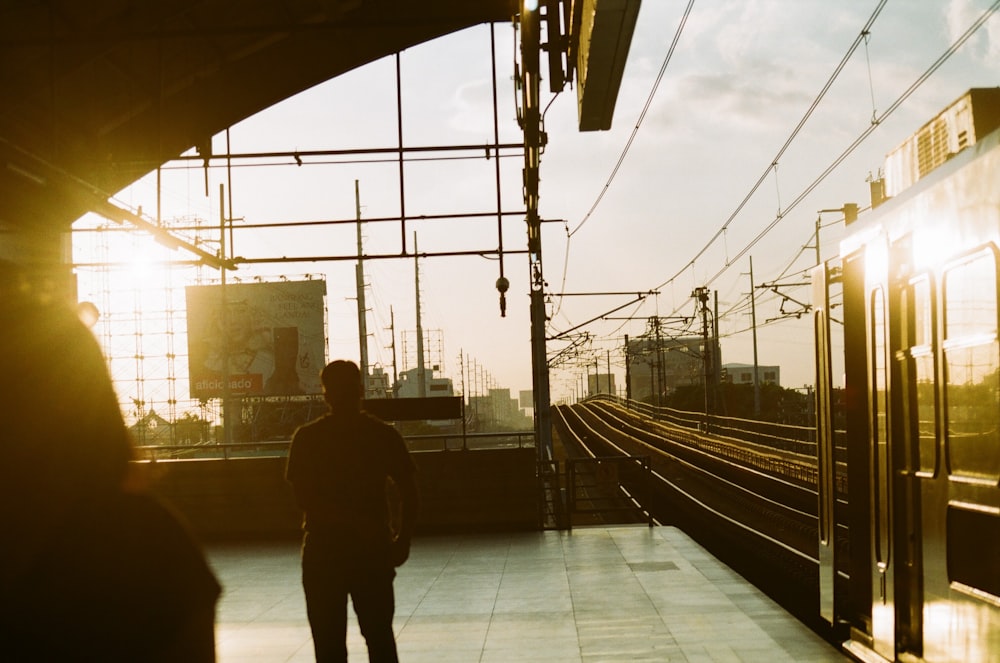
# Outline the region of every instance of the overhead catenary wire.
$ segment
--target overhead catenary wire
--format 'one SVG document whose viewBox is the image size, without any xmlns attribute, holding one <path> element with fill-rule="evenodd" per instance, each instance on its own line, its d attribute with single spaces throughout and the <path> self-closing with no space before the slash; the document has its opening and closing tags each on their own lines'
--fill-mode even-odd
<svg viewBox="0 0 1000 663">
<path fill-rule="evenodd" d="M 571 230 L 566 226 L 567 239 L 566 254 L 564 259 L 561 291 L 565 291 L 569 260 L 569 248 L 571 237 L 585 225 L 599 205 L 616 177 L 628 154 L 649 109 L 678 44 L 686 23 L 694 4 L 694 0 L 689 0 L 653 85 L 629 137 L 608 179 L 583 219 Z M 558 307 L 561 307 L 561 297 Z"/>
<path fill-rule="evenodd" d="M 796 126 L 750 190 L 708 242 L 676 273 L 657 287 L 659 289 L 675 280 L 707 252 L 726 231 L 730 225 L 753 197 L 773 170 L 775 170 L 782 157 L 809 120 L 857 49 L 863 42 L 870 29 L 886 4 L 888 0 L 881 0 L 856 38 Z M 736 259 L 727 262 L 731 265 Z"/>
<path fill-rule="evenodd" d="M 711 285 L 737 261 L 744 256 L 794 209 L 848 157 L 932 75 L 1000 8 L 1000 0 L 997 0 L 943 53 L 880 115 L 839 155 L 789 204 L 782 214 L 778 215 L 748 243 L 744 247 L 735 257 L 704 282 L 704 286 Z M 654 288 L 659 289 L 669 284 L 677 278 L 701 256 L 705 253 L 711 244 L 711 241 L 681 270 L 672 277 Z M 725 230 L 725 225 L 715 237 Z M 748 200 L 751 192 L 741 205 Z M 766 171 L 761 180 L 766 177 Z M 681 310 L 679 305 L 675 310 Z"/>
<path fill-rule="evenodd" d="M 823 100 L 825 96 L 860 45 L 863 43 L 888 0 L 881 0 L 831 75 L 767 167 L 736 208 L 700 251 L 677 272 L 653 290 L 659 290 L 664 286 L 672 284 L 689 268 L 693 268 L 695 264 L 715 243 L 721 237 L 726 237 L 726 232 L 731 224 L 756 193 L 773 170 L 777 187 L 777 167 L 780 160 Z M 644 108 L 629 140 L 609 180 L 586 216 L 572 231 L 567 230 L 567 245 L 563 276 L 563 291 L 567 277 L 569 258 L 569 243 L 572 237 L 590 217 L 610 185 L 627 153 L 647 111 L 675 47 L 693 3 L 688 6 Z M 726 267 L 723 272 L 749 249 L 745 249 L 733 259 L 728 259 L 728 245 Z M 778 219 L 782 218 L 790 209 L 781 210 L 779 201 Z M 679 305 L 671 315 L 681 309 Z M 557 311 L 561 308 L 561 301 Z"/>
<path fill-rule="evenodd" d="M 689 0 L 688 4 L 679 24 L 667 53 L 642 110 L 622 152 L 611 173 L 605 185 L 600 192 L 588 212 L 576 227 L 568 233 L 569 238 L 580 230 L 586 223 L 598 206 L 608 190 L 625 160 L 649 109 L 667 68 L 671 60 L 694 4 L 694 0 Z"/>
<path fill-rule="evenodd" d="M 737 260 L 745 255 L 796 207 L 890 116 L 977 31 L 988 18 L 1000 8 L 1000 0 L 997 0 L 991 7 L 987 9 L 973 25 L 969 28 L 922 74 L 880 115 L 811 183 L 793 200 L 783 213 L 775 218 L 736 255 Z M 706 285 L 710 285 L 730 267 L 726 265 L 707 281 Z"/>
</svg>

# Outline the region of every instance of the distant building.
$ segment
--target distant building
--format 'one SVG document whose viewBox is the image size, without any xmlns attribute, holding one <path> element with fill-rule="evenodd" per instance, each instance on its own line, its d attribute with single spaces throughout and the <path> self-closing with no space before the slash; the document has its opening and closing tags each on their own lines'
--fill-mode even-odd
<svg viewBox="0 0 1000 663">
<path fill-rule="evenodd" d="M 492 402 L 494 413 L 494 420 L 498 423 L 503 424 L 507 424 L 514 420 L 515 416 L 519 411 L 517 405 L 517 401 L 511 397 L 510 389 L 490 388 L 489 395 Z"/>
<path fill-rule="evenodd" d="M 152 409 L 128 429 L 138 445 L 170 445 L 173 441 L 172 424 L 154 411 Z"/>
<path fill-rule="evenodd" d="M 433 377 L 433 371 L 424 369 L 426 394 L 421 394 L 418 376 L 419 369 L 416 368 L 401 372 L 397 385 L 395 397 L 400 398 L 434 397 L 455 396 L 453 384 L 451 378 Z"/>
<path fill-rule="evenodd" d="M 616 395 L 615 377 L 614 374 L 603 374 L 599 373 L 597 374 L 588 376 L 588 395 L 591 396 L 598 394 L 605 394 Z"/>
<path fill-rule="evenodd" d="M 371 369 L 371 373 L 367 377 L 366 392 L 366 398 L 382 399 L 392 397 L 390 376 L 386 373 L 382 367 L 376 366 Z"/>
<path fill-rule="evenodd" d="M 691 385 L 702 385 L 704 377 L 704 362 L 702 352 L 704 341 L 702 337 L 666 338 L 649 335 L 629 340 L 627 348 L 627 354 L 631 399 L 636 400 L 651 400 L 658 393 L 665 396 L 680 386 Z"/>
<path fill-rule="evenodd" d="M 753 384 L 754 366 L 751 364 L 731 363 L 722 365 L 723 376 L 723 381 L 732 384 Z M 769 366 L 757 365 L 758 385 L 771 384 L 780 386 L 780 366 Z"/>
<path fill-rule="evenodd" d="M 481 430 L 487 430 L 495 428 L 530 428 L 530 422 L 519 407 L 518 399 L 512 398 L 510 389 L 491 388 L 488 395 L 472 396 L 468 397 L 467 413 L 471 414 L 478 423 Z"/>
</svg>

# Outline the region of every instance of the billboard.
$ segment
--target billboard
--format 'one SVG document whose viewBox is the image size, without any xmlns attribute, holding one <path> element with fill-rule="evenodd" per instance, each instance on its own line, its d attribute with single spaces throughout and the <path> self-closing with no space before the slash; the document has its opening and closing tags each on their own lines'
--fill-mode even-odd
<svg viewBox="0 0 1000 663">
<path fill-rule="evenodd" d="M 225 383 L 228 378 L 230 396 L 318 394 L 322 392 L 319 374 L 326 361 L 326 346 L 324 318 L 325 280 L 307 280 L 190 286 L 186 287 L 190 391 L 192 397 L 202 399 L 225 396 Z"/>
</svg>

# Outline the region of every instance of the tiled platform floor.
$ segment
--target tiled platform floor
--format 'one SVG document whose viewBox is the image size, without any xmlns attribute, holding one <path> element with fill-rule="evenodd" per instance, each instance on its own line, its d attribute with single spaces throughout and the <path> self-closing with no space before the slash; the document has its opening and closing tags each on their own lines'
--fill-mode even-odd
<svg viewBox="0 0 1000 663">
<path fill-rule="evenodd" d="M 396 582 L 397 606 L 395 628 L 402 663 L 530 662 L 553 663 L 612 661 L 817 663 L 848 660 L 678 530 L 669 527 L 621 526 L 542 532 L 426 537 L 415 540 L 410 560 L 399 571 Z M 313 653 L 300 582 L 298 548 L 293 542 L 210 546 L 209 557 L 225 589 L 216 617 L 219 663 L 313 661 Z M 367 661 L 366 648 L 352 616 L 348 637 L 351 662 Z"/>
</svg>

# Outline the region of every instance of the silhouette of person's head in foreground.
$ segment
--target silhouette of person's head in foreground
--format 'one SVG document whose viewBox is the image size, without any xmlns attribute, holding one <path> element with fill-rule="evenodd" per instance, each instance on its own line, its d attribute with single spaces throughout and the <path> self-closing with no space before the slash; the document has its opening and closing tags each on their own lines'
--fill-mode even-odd
<svg viewBox="0 0 1000 663">
<path fill-rule="evenodd" d="M 359 367 L 353 362 L 346 360 L 335 360 L 326 365 L 321 373 L 321 380 L 324 391 L 324 397 L 333 411 L 349 411 L 360 410 L 363 391 L 363 386 Z"/>
<path fill-rule="evenodd" d="M 0 262 L 0 378 L 5 384 L 0 401 L 0 532 L 5 542 L 0 548 L 0 641 L 9 660 L 214 660 L 214 609 L 220 588 L 195 541 L 170 510 L 143 491 L 132 467 L 132 446 L 102 352 L 93 335 L 66 301 L 34 291 L 15 268 Z"/>
</svg>

